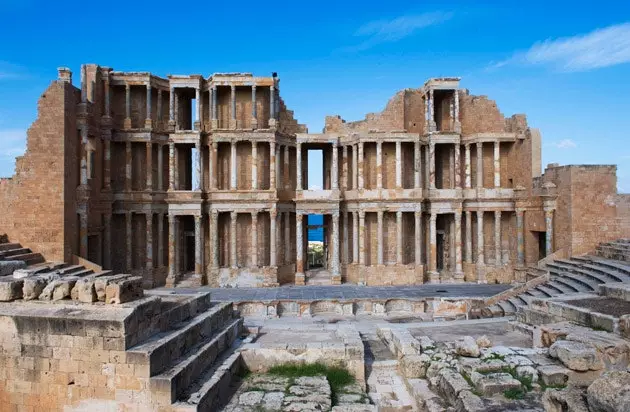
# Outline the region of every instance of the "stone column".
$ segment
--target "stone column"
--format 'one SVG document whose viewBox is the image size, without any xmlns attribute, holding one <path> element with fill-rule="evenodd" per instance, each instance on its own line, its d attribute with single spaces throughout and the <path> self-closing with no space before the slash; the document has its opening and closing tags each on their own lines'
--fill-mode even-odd
<svg viewBox="0 0 630 412">
<path fill-rule="evenodd" d="M 195 232 L 195 274 L 202 274 L 203 270 L 203 234 L 201 224 L 201 216 L 195 214 L 194 218 Z"/>
<path fill-rule="evenodd" d="M 88 182 L 88 172 L 87 168 L 88 156 L 88 126 L 84 124 L 80 127 L 81 141 L 81 172 L 80 177 L 81 181 L 81 185 L 87 186 Z M 90 165 L 93 167 L 95 165 Z"/>
<path fill-rule="evenodd" d="M 338 179 L 339 181 L 338 159 L 338 147 L 336 143 L 335 142 L 332 146 L 332 171 L 331 169 L 332 177 L 332 190 L 338 190 L 339 188 L 339 184 Z"/>
<path fill-rule="evenodd" d="M 133 254 L 132 241 L 133 236 L 132 227 L 132 212 L 125 212 L 126 234 L 126 271 L 129 272 L 133 269 L 133 263 L 132 258 Z"/>
<path fill-rule="evenodd" d="M 484 268 L 485 264 L 484 249 L 484 230 L 483 219 L 484 211 L 478 209 L 477 214 L 477 263 L 478 279 L 478 283 L 486 283 L 485 276 Z"/>
<path fill-rule="evenodd" d="M 426 133 L 430 132 L 429 115 L 429 104 L 430 104 L 428 95 L 425 94 L 424 103 L 424 111 L 425 129 L 425 133 Z"/>
<path fill-rule="evenodd" d="M 349 247 L 348 243 L 349 237 L 349 221 L 348 217 L 349 215 L 347 211 L 344 211 L 343 216 L 343 225 L 342 230 L 343 244 L 342 257 L 341 261 L 345 264 L 349 263 Z"/>
<path fill-rule="evenodd" d="M 352 189 L 355 190 L 357 189 L 358 185 L 358 145 L 354 145 L 352 151 Z"/>
<path fill-rule="evenodd" d="M 277 267 L 277 257 L 276 238 L 277 232 L 277 220 L 278 214 L 275 208 L 270 210 L 270 267 Z"/>
<path fill-rule="evenodd" d="M 218 143 L 213 140 L 211 150 L 211 161 L 209 166 L 209 170 L 211 185 L 212 190 L 217 190 L 218 186 Z"/>
<path fill-rule="evenodd" d="M 403 240 L 403 231 L 402 212 L 398 210 L 396 214 L 397 222 L 397 264 L 403 264 L 403 244 L 402 246 Z"/>
<path fill-rule="evenodd" d="M 251 245 L 250 250 L 252 267 L 258 267 L 258 233 L 257 229 L 258 225 L 258 212 L 252 212 L 251 215 L 252 222 L 251 231 Z"/>
<path fill-rule="evenodd" d="M 297 143 L 296 152 L 296 190 L 302 190 L 302 179 L 303 175 L 302 164 L 302 156 L 301 143 Z"/>
<path fill-rule="evenodd" d="M 111 269 L 111 248 L 112 244 L 111 239 L 112 227 L 112 217 L 111 210 L 103 214 L 103 245 L 104 243 L 103 252 L 103 265 L 105 269 Z"/>
<path fill-rule="evenodd" d="M 201 125 L 202 117 L 202 105 L 201 92 L 199 87 L 195 87 L 195 95 L 196 109 L 194 126 L 194 130 L 198 131 L 202 129 Z"/>
<path fill-rule="evenodd" d="M 465 211 L 466 227 L 465 235 L 466 249 L 465 259 L 466 263 L 472 263 L 472 213 L 469 211 Z"/>
<path fill-rule="evenodd" d="M 157 95 L 157 122 L 157 126 L 160 130 L 163 129 L 162 124 L 163 119 L 162 114 L 162 90 L 158 88 Z"/>
<path fill-rule="evenodd" d="M 332 239 L 332 266 L 331 275 L 334 277 L 339 277 L 340 275 L 339 236 L 339 211 L 332 211 L 332 234 L 331 232 Z M 336 281 L 341 279 L 334 279 L 332 283 L 337 283 Z"/>
<path fill-rule="evenodd" d="M 495 211 L 494 215 L 495 219 L 495 228 L 494 226 L 495 232 L 495 266 L 499 266 L 502 264 L 501 255 L 501 211 Z"/>
<path fill-rule="evenodd" d="M 454 170 L 455 176 L 454 180 L 455 184 L 455 188 L 461 188 L 461 177 L 460 160 L 461 148 L 458 142 L 454 147 Z"/>
<path fill-rule="evenodd" d="M 231 158 L 230 156 L 231 163 L 230 172 L 231 176 L 230 181 L 230 190 L 236 190 L 237 188 L 237 157 L 236 142 L 232 141 L 231 144 Z"/>
<path fill-rule="evenodd" d="M 104 184 L 104 189 L 108 191 L 111 190 L 111 137 L 107 137 L 103 139 L 104 147 L 104 178 L 103 176 Z"/>
<path fill-rule="evenodd" d="M 377 265 L 383 265 L 383 211 L 379 210 L 377 213 Z"/>
<path fill-rule="evenodd" d="M 359 213 L 355 211 L 356 212 L 352 212 L 353 220 L 353 256 L 352 263 L 357 264 L 359 260 Z"/>
<path fill-rule="evenodd" d="M 305 281 L 304 267 L 303 248 L 303 215 L 297 212 L 296 217 L 296 278 L 295 283 L 299 285 L 303 285 Z"/>
<path fill-rule="evenodd" d="M 452 150 L 449 150 L 449 185 L 451 189 L 455 189 L 456 188 L 455 183 L 455 147 L 453 147 Z"/>
<path fill-rule="evenodd" d="M 553 218 L 554 210 L 545 208 L 544 210 L 545 214 L 546 232 L 546 256 L 552 255 L 553 251 Z"/>
<path fill-rule="evenodd" d="M 201 141 L 201 136 L 195 144 L 196 151 L 195 160 L 195 166 L 196 180 L 197 182 L 195 190 L 200 191 L 204 188 L 203 162 L 202 150 Z"/>
<path fill-rule="evenodd" d="M 212 109 L 212 113 L 211 126 L 213 130 L 218 128 L 218 114 L 217 116 L 218 111 L 217 98 L 218 93 L 217 90 L 217 86 L 212 86 L 211 92 L 212 96 L 212 101 L 211 105 Z"/>
<path fill-rule="evenodd" d="M 158 144 L 158 151 L 157 155 L 158 159 L 157 174 L 157 190 L 159 191 L 163 191 L 164 189 L 163 176 L 163 146 L 162 144 Z"/>
<path fill-rule="evenodd" d="M 517 263 L 519 267 L 525 267 L 525 260 L 524 237 L 524 209 L 516 209 L 517 243 Z"/>
<path fill-rule="evenodd" d="M 461 123 L 459 115 L 459 95 L 458 90 L 454 90 L 454 120 L 455 118 L 454 125 L 454 132 L 457 133 L 461 133 Z"/>
<path fill-rule="evenodd" d="M 131 101 L 130 84 L 127 83 L 125 86 L 125 113 L 124 126 L 123 124 L 124 129 L 129 129 L 132 127 L 131 118 Z"/>
<path fill-rule="evenodd" d="M 153 187 L 152 162 L 152 146 L 153 146 L 151 142 L 147 142 L 146 145 L 146 191 L 152 191 Z"/>
<path fill-rule="evenodd" d="M 157 239 L 157 250 L 158 248 L 157 257 L 157 267 L 162 268 L 164 265 L 164 213 L 158 213 Z"/>
<path fill-rule="evenodd" d="M 174 190 L 175 172 L 175 158 L 174 143 L 170 141 L 169 146 L 169 185 L 168 190 Z"/>
<path fill-rule="evenodd" d="M 88 255 L 88 216 L 85 204 L 79 211 L 80 228 L 79 229 L 80 246 L 79 255 L 83 258 L 87 259 Z"/>
<path fill-rule="evenodd" d="M 235 85 L 231 85 L 231 106 L 230 115 L 229 128 L 233 130 L 237 128 L 236 111 L 236 87 Z"/>
<path fill-rule="evenodd" d="M 146 112 L 144 128 L 152 128 L 152 114 L 151 112 L 152 108 L 152 104 L 151 102 L 152 98 L 151 94 L 152 90 L 150 83 L 149 82 L 146 86 Z"/>
<path fill-rule="evenodd" d="M 234 211 L 230 213 L 231 220 L 230 231 L 230 254 L 231 268 L 238 268 L 237 259 L 237 238 L 236 234 L 237 226 L 237 212 Z"/>
<path fill-rule="evenodd" d="M 401 146 L 401 142 L 397 140 L 396 145 L 395 161 L 396 163 L 396 188 L 398 189 L 402 188 L 402 161 Z"/>
<path fill-rule="evenodd" d="M 358 260 L 360 265 L 363 266 L 365 265 L 365 213 L 362 209 L 358 212 L 359 216 L 359 248 L 358 253 L 359 255 Z"/>
<path fill-rule="evenodd" d="M 378 190 L 383 188 L 382 175 L 382 144 L 380 141 L 376 143 L 376 166 L 377 180 L 376 184 Z"/>
<path fill-rule="evenodd" d="M 291 247 L 291 229 L 290 212 L 284 212 L 285 226 L 284 225 L 285 232 L 284 237 L 285 235 L 285 264 L 292 264 Z M 296 218 L 297 220 L 297 213 Z"/>
<path fill-rule="evenodd" d="M 358 182 L 358 188 L 363 190 L 364 186 L 363 165 L 364 156 L 363 155 L 363 142 L 359 142 L 358 145 L 358 160 L 357 164 Z"/>
<path fill-rule="evenodd" d="M 429 145 L 429 179 L 430 189 L 435 189 L 436 187 L 436 183 L 435 170 L 436 166 L 435 159 L 435 143 L 431 142 Z"/>
<path fill-rule="evenodd" d="M 465 188 L 471 188 L 471 163 L 470 144 L 466 144 L 465 147 Z"/>
<path fill-rule="evenodd" d="M 424 181 L 424 188 L 428 189 L 430 186 L 430 172 L 429 174 L 430 168 L 430 146 L 428 143 L 425 147 L 424 153 L 425 157 L 424 168 L 425 172 Z"/>
<path fill-rule="evenodd" d="M 270 159 L 269 165 L 270 169 L 269 174 L 270 172 L 270 190 L 276 190 L 276 152 L 276 147 L 275 142 L 272 141 L 269 143 L 270 147 L 269 151 Z"/>
<path fill-rule="evenodd" d="M 282 171 L 280 165 L 280 163 L 282 159 L 282 145 L 278 144 L 276 147 L 275 165 L 276 175 L 276 188 L 281 190 L 284 186 L 283 179 L 284 179 Z"/>
<path fill-rule="evenodd" d="M 256 92 L 256 85 L 252 85 L 252 112 L 251 127 L 252 129 L 256 129 L 258 128 L 257 115 Z"/>
<path fill-rule="evenodd" d="M 168 234 L 168 248 L 169 270 L 169 277 L 174 280 L 176 273 L 176 238 L 177 240 L 176 231 L 176 216 L 170 213 L 168 216 L 169 229 Z"/>
<path fill-rule="evenodd" d="M 283 177 L 284 185 L 286 190 L 291 190 L 290 166 L 290 148 L 287 144 L 284 147 L 284 160 Z"/>
<path fill-rule="evenodd" d="M 455 258 L 455 272 L 454 277 L 457 282 L 464 282 L 464 277 L 462 261 L 462 251 L 461 228 L 461 221 L 462 215 L 460 210 L 456 210 L 454 215 L 455 219 Z"/>
<path fill-rule="evenodd" d="M 125 178 L 126 176 L 125 183 L 125 191 L 130 192 L 132 189 L 132 149 L 131 142 L 127 140 L 126 145 L 126 157 Z"/>
<path fill-rule="evenodd" d="M 103 74 L 104 90 L 104 112 L 103 116 L 109 120 L 110 118 L 111 120 L 110 99 L 110 72 L 106 70 Z"/>
<path fill-rule="evenodd" d="M 429 283 L 439 283 L 439 274 L 437 271 L 437 231 L 436 229 L 437 215 L 434 211 L 430 214 L 429 227 L 429 237 L 430 241 L 429 252 Z"/>
<path fill-rule="evenodd" d="M 212 266 L 215 270 L 219 268 L 219 238 L 218 215 L 218 210 L 212 210 L 210 215 L 211 223 L 212 247 L 212 252 L 211 250 L 212 258 Z"/>
<path fill-rule="evenodd" d="M 429 92 L 430 97 L 429 102 L 429 131 L 433 132 L 437 130 L 436 123 L 434 119 L 434 92 L 432 88 Z"/>
<path fill-rule="evenodd" d="M 476 143 L 477 153 L 477 168 L 476 185 L 478 189 L 484 188 L 483 187 L 483 144 L 482 142 L 478 142 Z"/>
<path fill-rule="evenodd" d="M 348 154 L 347 145 L 342 146 L 342 178 L 341 187 L 344 191 L 348 189 L 347 185 L 348 179 Z M 344 223 L 346 219 L 344 217 Z"/>
<path fill-rule="evenodd" d="M 276 126 L 275 117 L 275 86 L 271 85 L 270 88 L 270 96 L 269 113 L 270 111 L 269 120 L 269 128 L 273 128 Z"/>
<path fill-rule="evenodd" d="M 251 176 L 251 186 L 252 190 L 258 190 L 258 177 L 257 168 L 258 162 L 257 143 L 256 141 L 252 141 L 252 153 Z"/>
<path fill-rule="evenodd" d="M 417 189 L 421 188 L 421 159 L 420 142 L 416 141 L 414 144 L 414 188 Z"/>
<path fill-rule="evenodd" d="M 500 171 L 500 144 L 497 140 L 494 143 L 494 184 L 495 188 L 499 188 L 501 186 Z"/>
<path fill-rule="evenodd" d="M 146 221 L 146 269 L 150 270 L 153 269 L 153 227 L 152 223 L 153 219 L 153 213 L 148 211 L 145 215 Z"/>
<path fill-rule="evenodd" d="M 414 218 L 415 222 L 414 223 L 415 253 L 415 263 L 417 266 L 422 265 L 422 215 L 421 211 L 417 210 L 414 213 Z"/>
<path fill-rule="evenodd" d="M 168 121 L 169 127 L 175 128 L 175 88 L 171 87 L 170 89 L 169 96 L 169 123 Z"/>
</svg>

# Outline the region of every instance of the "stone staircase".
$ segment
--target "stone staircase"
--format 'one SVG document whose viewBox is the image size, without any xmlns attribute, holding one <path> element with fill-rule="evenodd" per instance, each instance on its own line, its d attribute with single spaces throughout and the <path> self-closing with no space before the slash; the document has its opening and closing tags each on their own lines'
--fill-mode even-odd
<svg viewBox="0 0 630 412">
<path fill-rule="evenodd" d="M 35 253 L 31 251 L 31 249 L 22 247 L 21 243 L 12 243 L 9 242 L 5 243 L 0 243 L 0 261 L 20 261 L 24 262 L 26 266 L 37 264 L 45 262 L 44 257 L 39 253 Z"/>
<path fill-rule="evenodd" d="M 236 350 L 242 343 L 241 336 L 243 321 L 233 310 L 232 303 L 210 304 L 210 294 L 198 294 L 195 298 L 183 303 L 177 303 L 160 316 L 154 334 L 125 351 L 127 362 L 145 370 L 148 376 L 149 403 L 157 410 L 188 411 L 216 410 L 217 406 L 228 401 L 231 394 L 230 385 L 243 368 L 240 352 Z M 161 296 L 163 300 L 168 299 L 167 295 Z"/>
<path fill-rule="evenodd" d="M 616 258 L 630 256 L 630 240 L 623 239 L 618 241 L 603 244 L 598 247 L 595 255 L 574 256 L 569 259 L 557 259 L 546 264 L 546 268 L 549 273 L 549 280 L 517 295 L 499 301 L 481 310 L 481 317 L 490 317 L 513 316 L 522 308 L 526 308 L 535 299 L 553 298 L 561 295 L 587 293 L 596 293 L 600 284 L 616 282 L 630 283 L 630 261 Z"/>
</svg>

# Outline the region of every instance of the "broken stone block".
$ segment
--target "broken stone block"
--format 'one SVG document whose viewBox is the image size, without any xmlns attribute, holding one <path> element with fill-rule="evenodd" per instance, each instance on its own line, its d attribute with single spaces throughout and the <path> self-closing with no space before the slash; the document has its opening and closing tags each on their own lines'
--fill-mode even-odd
<svg viewBox="0 0 630 412">
<path fill-rule="evenodd" d="M 12 275 L 15 271 L 26 267 L 26 263 L 22 261 L 14 260 L 8 260 L 6 261 L 0 261 L 0 276 Z"/>
<path fill-rule="evenodd" d="M 106 288 L 109 284 L 118 280 L 125 279 L 131 275 L 125 274 L 120 274 L 118 275 L 108 276 L 94 277 L 94 286 L 98 301 L 104 302 L 106 299 Z"/>
<path fill-rule="evenodd" d="M 538 369 L 541 379 L 544 384 L 548 386 L 557 386 L 566 385 L 568 378 L 568 369 L 562 366 L 558 365 L 547 365 L 541 366 Z"/>
<path fill-rule="evenodd" d="M 577 371 L 599 370 L 604 367 L 600 354 L 593 345 L 586 343 L 573 341 L 561 340 L 554 343 L 549 350 L 549 355 L 560 360 L 565 366 L 572 370 Z"/>
<path fill-rule="evenodd" d="M 15 279 L 22 279 L 35 275 L 35 272 L 32 270 L 24 268 L 16 270 L 12 274 Z"/>
<path fill-rule="evenodd" d="M 124 279 L 114 281 L 114 282 L 107 285 L 105 301 L 109 304 L 119 304 L 135 300 L 143 296 L 142 281 L 142 277 L 138 276 L 133 277 L 128 277 Z"/>
<path fill-rule="evenodd" d="M 23 300 L 29 300 L 38 299 L 40 295 L 48 284 L 53 281 L 59 279 L 59 275 L 55 273 L 50 274 L 33 276 L 31 276 L 24 278 L 23 291 Z"/>
<path fill-rule="evenodd" d="M 612 371 L 605 374 L 590 385 L 587 390 L 587 394 L 588 406 L 592 412 L 626 411 L 630 411 L 630 373 L 619 371 Z"/>
<path fill-rule="evenodd" d="M 456 353 L 461 356 L 472 357 L 480 357 L 480 351 L 478 346 L 474 339 L 470 336 L 466 336 L 456 342 Z"/>
<path fill-rule="evenodd" d="M 76 283 L 79 278 L 72 276 L 68 276 L 60 279 L 54 280 L 47 285 L 42 292 L 39 297 L 40 300 L 62 300 L 66 298 L 70 298 L 72 289 Z"/>
<path fill-rule="evenodd" d="M 455 404 L 455 408 L 457 411 L 474 412 L 481 412 L 487 410 L 483 402 L 480 397 L 474 394 L 468 390 L 464 390 L 459 393 L 458 398 Z"/>
<path fill-rule="evenodd" d="M 509 373 L 497 372 L 499 373 L 491 373 L 486 375 L 476 374 L 471 377 L 476 387 L 476 389 L 486 396 L 491 396 L 495 394 L 502 393 L 507 390 L 521 388 L 521 382 L 517 380 Z"/>
<path fill-rule="evenodd" d="M 430 363 L 430 357 L 424 354 L 422 355 L 408 355 L 403 357 L 400 361 L 400 367 L 405 377 L 410 378 L 425 378 L 427 369 Z"/>
<path fill-rule="evenodd" d="M 23 294 L 22 290 L 23 286 L 23 280 L 19 279 L 15 279 L 11 276 L 8 276 L 0 278 L 0 301 L 11 301 L 22 298 Z"/>
<path fill-rule="evenodd" d="M 82 278 L 77 281 L 71 292 L 71 296 L 72 300 L 73 300 L 85 303 L 92 303 L 97 301 L 97 296 L 95 291 L 94 282 L 95 278 L 91 277 L 85 277 L 87 278 Z"/>
<path fill-rule="evenodd" d="M 532 366 L 519 366 L 517 367 L 516 368 L 516 374 L 518 377 L 530 379 L 532 383 L 534 383 L 538 382 L 539 376 L 538 371 Z"/>
<path fill-rule="evenodd" d="M 483 348 L 488 348 L 492 346 L 492 343 L 490 339 L 485 335 L 481 336 L 482 337 L 477 338 L 476 343 L 478 347 Z"/>
<path fill-rule="evenodd" d="M 545 391 L 542 397 L 542 403 L 546 412 L 564 412 L 568 411 L 575 412 L 590 412 L 583 395 L 582 391 L 575 388 L 566 388 L 568 389 L 559 390 L 549 389 Z"/>
<path fill-rule="evenodd" d="M 471 390 L 470 386 L 461 374 L 450 368 L 442 368 L 437 376 L 437 386 L 439 391 L 451 404 L 455 403 L 460 392 L 467 390 Z"/>
</svg>

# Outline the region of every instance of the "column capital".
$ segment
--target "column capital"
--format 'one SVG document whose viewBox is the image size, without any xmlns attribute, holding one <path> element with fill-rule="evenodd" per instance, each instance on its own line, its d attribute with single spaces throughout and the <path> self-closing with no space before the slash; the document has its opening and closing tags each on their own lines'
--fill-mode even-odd
<svg viewBox="0 0 630 412">
<path fill-rule="evenodd" d="M 251 215 L 252 219 L 257 219 L 258 217 L 258 213 L 260 212 L 256 211 L 253 211 L 255 212 L 251 212 Z"/>
<path fill-rule="evenodd" d="M 360 219 L 364 219 L 365 217 L 365 212 L 364 210 L 360 210 L 359 209 L 358 214 L 360 218 Z"/>
<path fill-rule="evenodd" d="M 230 216 L 232 220 L 236 220 L 237 216 L 238 213 L 236 211 L 232 211 L 231 213 L 230 211 Z"/>
<path fill-rule="evenodd" d="M 477 142 L 475 143 L 477 148 L 478 149 L 480 150 L 482 148 L 483 142 Z"/>
<path fill-rule="evenodd" d="M 301 213 L 297 213 L 296 211 L 296 221 L 301 223 L 303 220 L 303 214 Z"/>
<path fill-rule="evenodd" d="M 340 215 L 340 211 L 338 210 L 333 210 L 331 213 L 331 215 L 335 218 L 339 218 Z"/>
<path fill-rule="evenodd" d="M 218 218 L 218 210 L 214 209 L 213 208 L 210 212 L 211 215 L 213 219 Z"/>
</svg>

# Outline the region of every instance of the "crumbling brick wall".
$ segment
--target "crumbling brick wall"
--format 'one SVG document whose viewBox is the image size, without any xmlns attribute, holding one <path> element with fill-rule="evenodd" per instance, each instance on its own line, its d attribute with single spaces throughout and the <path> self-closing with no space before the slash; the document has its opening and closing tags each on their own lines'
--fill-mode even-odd
<svg viewBox="0 0 630 412">
<path fill-rule="evenodd" d="M 619 229 L 619 233 L 620 237 L 626 238 L 630 238 L 630 194 L 617 194 L 615 202 L 617 206 L 617 214 Z"/>
<path fill-rule="evenodd" d="M 487 96 L 478 96 L 470 95 L 467 90 L 460 90 L 460 119 L 462 127 L 462 134 L 466 135 L 485 132 L 485 133 L 500 132 L 505 132 L 505 121 L 497 106 L 495 101 L 488 99 Z"/>
<path fill-rule="evenodd" d="M 38 117 L 27 132 L 27 149 L 24 155 L 17 158 L 15 174 L 12 178 L 0 180 L 0 231 L 7 233 L 10 239 L 43 254 L 49 260 L 69 261 L 77 246 L 76 188 L 79 182 L 78 148 L 79 140 L 76 129 L 75 108 L 79 98 L 79 91 L 70 84 L 55 80 L 42 95 L 38 103 Z"/>
</svg>

